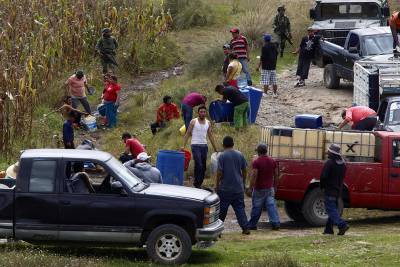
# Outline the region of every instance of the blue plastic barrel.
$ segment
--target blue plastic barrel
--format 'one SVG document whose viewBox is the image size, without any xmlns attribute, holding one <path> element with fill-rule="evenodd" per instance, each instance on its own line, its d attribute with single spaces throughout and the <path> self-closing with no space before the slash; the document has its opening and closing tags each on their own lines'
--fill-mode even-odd
<svg viewBox="0 0 400 267">
<path fill-rule="evenodd" d="M 321 128 L 323 124 L 322 117 L 321 115 L 305 114 L 300 114 L 295 116 L 295 125 L 297 128 L 310 129 L 316 129 Z"/>
<path fill-rule="evenodd" d="M 183 185 L 184 171 L 184 165 L 185 157 L 183 152 L 176 151 L 170 150 L 159 150 L 157 156 L 157 160 L 156 167 L 160 170 L 164 184 L 179 185 Z"/>
<path fill-rule="evenodd" d="M 245 96 L 246 94 L 246 96 L 249 101 L 249 107 L 248 116 L 248 120 L 250 123 L 251 110 L 250 97 L 250 93 L 248 89 L 247 90 L 247 86 L 245 90 L 245 88 L 239 89 Z"/>
<path fill-rule="evenodd" d="M 252 87 L 247 87 L 245 88 L 249 91 L 249 95 L 250 113 L 250 123 L 255 123 L 260 105 L 263 93 L 262 91 L 256 88 Z"/>
<path fill-rule="evenodd" d="M 209 108 L 209 113 L 211 120 L 217 122 L 217 123 L 222 122 L 233 122 L 233 119 L 234 107 L 232 103 L 228 102 L 225 103 L 217 100 L 210 103 Z"/>
</svg>

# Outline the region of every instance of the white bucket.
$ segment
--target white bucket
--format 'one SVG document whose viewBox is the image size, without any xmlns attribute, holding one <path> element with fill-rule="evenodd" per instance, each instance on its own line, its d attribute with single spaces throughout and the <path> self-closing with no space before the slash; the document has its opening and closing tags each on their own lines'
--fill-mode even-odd
<svg viewBox="0 0 400 267">
<path fill-rule="evenodd" d="M 97 129 L 97 125 L 96 118 L 93 116 L 90 115 L 85 117 L 82 120 L 83 124 L 87 130 L 87 131 L 91 132 L 95 132 Z"/>
</svg>

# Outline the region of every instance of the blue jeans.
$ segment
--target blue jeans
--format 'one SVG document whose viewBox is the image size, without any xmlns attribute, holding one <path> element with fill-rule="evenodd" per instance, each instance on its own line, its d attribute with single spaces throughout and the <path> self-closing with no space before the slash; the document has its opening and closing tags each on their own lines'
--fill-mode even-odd
<svg viewBox="0 0 400 267">
<path fill-rule="evenodd" d="M 242 230 L 244 230 L 248 229 L 248 223 L 247 216 L 245 212 L 244 194 L 243 192 L 239 193 L 233 193 L 222 191 L 218 191 L 217 193 L 220 199 L 220 213 L 219 218 L 223 221 L 225 220 L 229 206 L 231 205 L 234 210 L 237 220 Z"/>
<path fill-rule="evenodd" d="M 185 124 L 186 130 L 188 130 L 190 122 L 191 122 L 193 115 L 193 108 L 185 104 L 182 104 L 181 108 L 182 112 L 182 116 Z"/>
<path fill-rule="evenodd" d="M 251 77 L 248 66 L 248 59 L 246 58 L 240 58 L 238 59 L 242 66 L 242 71 L 246 76 L 247 82 L 250 87 L 252 84 Z"/>
<path fill-rule="evenodd" d="M 280 221 L 279 216 L 274 197 L 275 193 L 273 188 L 265 189 L 253 190 L 252 197 L 252 205 L 251 218 L 249 222 L 249 228 L 253 228 L 257 227 L 257 224 L 261 215 L 263 207 L 265 207 L 271 224 L 274 227 L 280 227 Z"/>
<path fill-rule="evenodd" d="M 112 128 L 116 126 L 117 122 L 117 111 L 118 107 L 119 106 L 115 105 L 115 102 L 107 101 L 104 102 L 105 108 L 105 115 L 107 119 L 107 126 L 108 128 Z"/>
<path fill-rule="evenodd" d="M 348 224 L 343 220 L 342 220 L 339 214 L 338 209 L 338 201 L 337 197 L 325 196 L 325 202 L 324 200 L 326 213 L 328 214 L 328 220 L 325 227 L 325 232 L 328 233 L 333 233 L 333 225 L 337 225 L 339 229 L 344 227 Z"/>
<path fill-rule="evenodd" d="M 191 146 L 192 152 L 192 156 L 195 164 L 194 169 L 194 185 L 196 188 L 200 188 L 203 182 L 205 175 L 207 164 L 206 166 L 208 151 L 208 145 L 193 145 Z"/>
<path fill-rule="evenodd" d="M 87 99 L 87 97 L 73 97 L 71 98 L 72 102 L 72 106 L 75 110 L 78 107 L 79 103 L 80 102 L 84 108 L 84 109 L 87 113 L 91 114 L 91 110 L 90 105 Z"/>
</svg>

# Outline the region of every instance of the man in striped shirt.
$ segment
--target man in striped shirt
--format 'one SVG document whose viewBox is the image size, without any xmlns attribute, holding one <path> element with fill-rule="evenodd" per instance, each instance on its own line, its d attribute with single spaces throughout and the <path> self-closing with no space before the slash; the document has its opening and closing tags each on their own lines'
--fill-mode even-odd
<svg viewBox="0 0 400 267">
<path fill-rule="evenodd" d="M 233 39 L 231 41 L 230 46 L 231 44 L 232 53 L 236 55 L 238 59 L 242 66 L 242 70 L 245 74 L 246 75 L 247 83 L 251 87 L 252 83 L 251 77 L 248 66 L 249 56 L 248 58 L 249 52 L 248 45 L 246 37 L 245 38 L 242 34 L 241 36 L 238 28 L 232 28 L 230 31 L 232 34 Z"/>
</svg>

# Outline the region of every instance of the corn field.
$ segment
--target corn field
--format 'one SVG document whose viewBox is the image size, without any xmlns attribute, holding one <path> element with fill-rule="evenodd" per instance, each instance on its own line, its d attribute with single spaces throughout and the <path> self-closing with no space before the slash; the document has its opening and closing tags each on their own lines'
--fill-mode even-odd
<svg viewBox="0 0 400 267">
<path fill-rule="evenodd" d="M 53 94 L 55 89 L 50 87 L 53 81 L 60 78 L 62 72 L 85 61 L 93 61 L 95 54 L 94 48 L 102 28 L 108 27 L 113 30 L 113 34 L 118 40 L 126 43 L 123 61 L 134 71 L 138 70 L 137 45 L 145 43 L 156 44 L 158 39 L 163 37 L 168 30 L 171 23 L 171 16 L 163 11 L 161 4 L 156 9 L 150 1 L 118 0 L 28 0 L 1 0 L 0 5 L 0 153 L 1 158 L 9 158 L 13 152 L 12 146 L 17 142 L 29 148 L 33 144 L 30 140 L 32 126 L 35 122 L 34 113 L 35 109 L 40 103 Z"/>
</svg>

